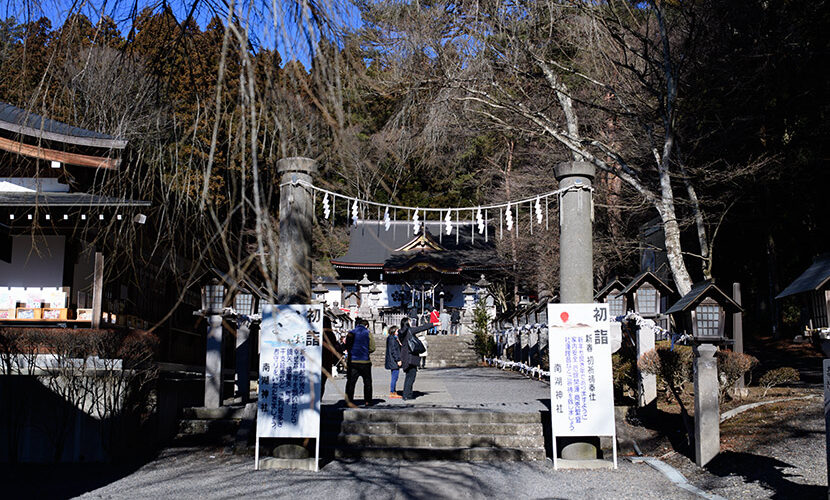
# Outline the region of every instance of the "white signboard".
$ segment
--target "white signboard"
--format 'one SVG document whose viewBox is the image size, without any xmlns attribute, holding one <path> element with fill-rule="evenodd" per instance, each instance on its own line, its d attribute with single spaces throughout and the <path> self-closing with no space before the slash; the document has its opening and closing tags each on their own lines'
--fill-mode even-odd
<svg viewBox="0 0 830 500">
<path fill-rule="evenodd" d="M 548 304 L 551 399 L 552 431 L 555 446 L 556 436 L 615 436 L 612 364 L 612 344 L 610 336 L 610 322 L 607 304 Z M 616 444 L 614 443 L 614 464 L 616 468 Z M 554 466 L 556 467 L 556 458 L 554 453 Z"/>
<path fill-rule="evenodd" d="M 313 437 L 317 442 L 317 458 L 319 454 L 320 406 L 323 305 L 311 305 L 264 306 L 260 334 L 260 354 L 257 422 L 256 435 L 256 468 L 259 469 L 259 438 Z"/>
</svg>

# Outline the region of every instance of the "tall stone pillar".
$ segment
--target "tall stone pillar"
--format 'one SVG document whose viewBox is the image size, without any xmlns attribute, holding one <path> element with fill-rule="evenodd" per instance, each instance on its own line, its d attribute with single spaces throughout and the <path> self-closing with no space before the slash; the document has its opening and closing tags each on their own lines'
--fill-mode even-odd
<svg viewBox="0 0 830 500">
<path fill-rule="evenodd" d="M 311 300 L 311 247 L 313 216 L 313 200 L 311 188 L 301 183 L 311 183 L 313 174 L 317 172 L 316 162 L 310 158 L 294 157 L 279 160 L 277 165 L 281 178 L 279 217 L 279 252 L 277 302 L 281 304 L 308 304 Z"/>
<path fill-rule="evenodd" d="M 575 161 L 562 163 L 555 167 L 554 173 L 560 188 L 584 188 L 566 192 L 561 196 L 560 217 L 560 303 L 593 303 L 593 269 L 591 199 L 592 195 L 589 189 L 595 174 L 595 167 L 589 163 Z"/>
<path fill-rule="evenodd" d="M 560 211 L 560 303 L 593 303 L 593 295 L 592 209 L 592 194 L 589 189 L 595 174 L 595 167 L 587 162 L 574 161 L 561 163 L 555 167 L 554 174 L 559 184 L 560 189 L 575 188 L 561 194 Z M 589 460 L 598 458 L 597 437 L 587 437 L 563 438 L 557 439 L 563 444 L 561 458 L 571 460 Z"/>
<path fill-rule="evenodd" d="M 219 408 L 222 403 L 222 337 L 223 333 L 222 320 L 222 315 L 211 313 L 206 317 L 208 330 L 207 335 L 206 353 L 205 374 L 205 389 L 204 406 L 208 408 Z"/>
<path fill-rule="evenodd" d="M 695 463 L 702 468 L 720 452 L 720 443 L 719 426 L 720 422 L 719 403 L 719 390 L 716 357 L 717 347 L 711 344 L 703 344 L 694 347 L 695 363 L 694 389 L 695 393 L 695 412 L 694 416 L 695 430 Z"/>
</svg>

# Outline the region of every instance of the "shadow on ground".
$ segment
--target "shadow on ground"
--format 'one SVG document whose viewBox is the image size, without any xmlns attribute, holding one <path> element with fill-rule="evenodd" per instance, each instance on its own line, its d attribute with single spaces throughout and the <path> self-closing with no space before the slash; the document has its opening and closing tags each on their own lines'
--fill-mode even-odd
<svg viewBox="0 0 830 500">
<path fill-rule="evenodd" d="M 89 463 L 27 464 L 4 465 L 0 477 L 3 490 L 3 497 L 11 499 L 16 498 L 57 499 L 73 498 L 115 482 L 132 474 L 153 459 L 148 459 L 125 464 Z"/>
<path fill-rule="evenodd" d="M 743 476 L 744 482 L 754 482 L 774 491 L 772 499 L 791 499 L 826 498 L 827 490 L 826 486 L 806 485 L 789 480 L 797 476 L 786 473 L 785 469 L 794 468 L 794 465 L 769 457 L 747 453 L 731 452 L 727 451 L 720 454 L 705 467 L 710 473 L 720 477 L 735 475 Z"/>
</svg>

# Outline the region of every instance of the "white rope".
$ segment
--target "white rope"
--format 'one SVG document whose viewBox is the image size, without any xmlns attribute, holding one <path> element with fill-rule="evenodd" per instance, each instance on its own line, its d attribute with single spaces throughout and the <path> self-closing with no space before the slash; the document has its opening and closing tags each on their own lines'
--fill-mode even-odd
<svg viewBox="0 0 830 500">
<path fill-rule="evenodd" d="M 425 213 L 428 212 L 440 213 L 447 210 L 464 211 L 475 213 L 477 209 L 485 210 L 502 209 L 517 207 L 524 203 L 532 204 L 535 200 L 552 196 L 560 195 L 566 192 L 575 191 L 586 191 L 593 192 L 593 187 L 577 185 L 517 200 L 494 204 L 477 206 L 457 207 L 428 208 L 398 205 L 381 203 L 361 199 L 336 193 L 332 191 L 325 189 L 303 180 L 298 180 L 294 182 L 282 183 L 280 187 L 288 185 L 301 185 L 332 197 L 340 197 L 348 200 L 347 205 L 347 220 L 348 218 L 348 212 L 349 202 L 357 201 L 361 204 L 386 208 L 405 210 L 418 210 Z"/>
</svg>

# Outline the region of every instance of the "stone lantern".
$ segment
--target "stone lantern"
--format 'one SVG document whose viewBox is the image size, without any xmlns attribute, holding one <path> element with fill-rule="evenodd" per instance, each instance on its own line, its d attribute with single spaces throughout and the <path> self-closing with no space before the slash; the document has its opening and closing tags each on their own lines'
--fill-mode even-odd
<svg viewBox="0 0 830 500">
<path fill-rule="evenodd" d="M 667 314 L 672 315 L 679 330 L 692 334 L 696 341 L 701 342 L 731 344 L 731 340 L 727 334 L 726 325 L 726 314 L 740 312 L 741 308 L 734 300 L 722 291 L 712 281 L 704 281 L 693 286 L 690 292 L 683 297 L 668 310 Z"/>
</svg>

